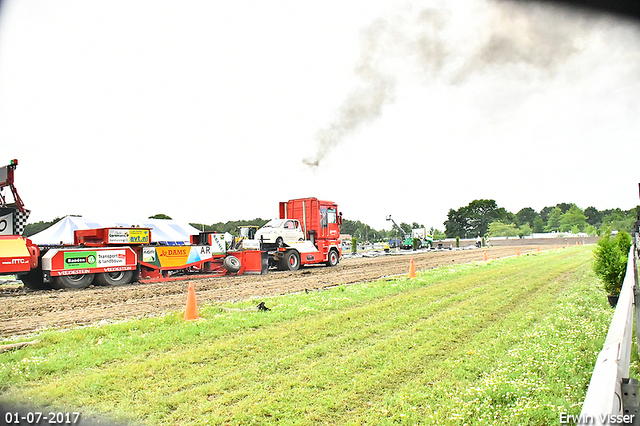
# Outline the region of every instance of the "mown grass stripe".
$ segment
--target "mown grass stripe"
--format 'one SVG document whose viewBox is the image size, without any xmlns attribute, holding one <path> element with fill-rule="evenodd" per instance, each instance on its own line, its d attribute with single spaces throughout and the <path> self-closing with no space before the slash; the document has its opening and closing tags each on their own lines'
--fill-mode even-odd
<svg viewBox="0 0 640 426">
<path fill-rule="evenodd" d="M 274 309 L 270 314 L 252 313 L 217 314 L 212 308 L 203 310 L 210 321 L 193 324 L 174 323 L 171 319 L 153 320 L 153 327 L 140 321 L 131 333 L 164 338 L 160 345 L 146 344 L 143 350 L 123 344 L 133 354 L 128 357 L 125 350 L 104 353 L 99 363 L 73 370 L 69 368 L 44 372 L 34 381 L 14 380 L 10 394 L 24 396 L 49 395 L 49 401 L 84 405 L 99 410 L 125 413 L 154 424 L 164 423 L 187 424 L 315 424 L 325 422 L 333 424 L 456 424 L 476 418 L 487 423 L 495 413 L 476 393 L 465 395 L 464 388 L 477 389 L 513 359 L 511 351 L 525 341 L 532 347 L 536 336 L 527 334 L 561 307 L 553 298 L 576 287 L 576 280 L 591 295 L 602 293 L 587 287 L 593 278 L 588 272 L 589 250 L 573 249 L 488 263 L 441 269 L 420 274 L 418 281 L 398 280 L 344 287 L 325 292 L 271 299 Z M 607 316 L 589 305 L 593 298 L 574 302 L 585 319 L 601 321 Z M 516 389 L 503 399 L 506 405 L 530 394 L 529 390 Z M 582 348 L 586 358 L 593 357 L 592 346 L 574 339 L 573 344 Z M 480 398 L 475 405 L 484 409 L 483 413 L 468 412 L 466 404 Z M 120 331 L 116 339 L 123 340 L 127 326 L 109 326 Z M 90 339 L 105 335 L 89 330 L 83 336 Z M 539 384 L 540 372 L 530 377 L 534 385 Z M 557 319 L 558 328 L 566 326 L 566 318 Z M 557 402 L 557 388 L 547 400 Z M 496 389 L 494 397 L 501 397 L 503 389 Z M 168 337 L 167 331 L 185 335 Z M 511 377 L 508 386 L 518 386 Z M 162 334 L 152 327 L 167 329 Z M 170 350 L 169 342 L 179 344 Z"/>
</svg>

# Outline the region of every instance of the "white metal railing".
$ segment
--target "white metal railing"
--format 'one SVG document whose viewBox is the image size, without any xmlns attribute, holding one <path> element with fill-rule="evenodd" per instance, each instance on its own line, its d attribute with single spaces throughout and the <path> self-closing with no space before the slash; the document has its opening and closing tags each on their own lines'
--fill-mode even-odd
<svg viewBox="0 0 640 426">
<path fill-rule="evenodd" d="M 637 255 L 636 249 L 637 245 L 633 244 L 629 253 L 626 274 L 616 308 L 603 349 L 599 354 L 596 362 L 580 416 L 574 423 L 581 425 L 599 425 L 620 424 L 622 417 L 626 414 L 623 409 L 623 396 L 622 385 L 623 379 L 629 379 L 630 359 L 634 321 L 635 292 L 637 277 L 636 259 Z M 634 239 L 637 243 L 637 233 Z"/>
</svg>

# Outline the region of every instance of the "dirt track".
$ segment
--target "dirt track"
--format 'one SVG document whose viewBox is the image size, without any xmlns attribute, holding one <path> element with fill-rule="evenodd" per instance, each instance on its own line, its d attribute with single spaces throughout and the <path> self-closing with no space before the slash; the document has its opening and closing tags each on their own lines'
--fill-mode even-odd
<svg viewBox="0 0 640 426">
<path fill-rule="evenodd" d="M 168 311 L 178 311 L 183 309 L 186 295 L 186 281 L 150 284 L 138 284 L 119 287 L 97 287 L 80 290 L 27 291 L 20 285 L 4 286 L 0 295 L 0 337 L 28 333 L 42 328 L 55 327 L 67 328 L 74 325 L 95 323 L 107 319 L 123 319 L 146 315 L 156 315 Z M 263 275 L 250 275 L 204 279 L 193 279 L 199 304 L 217 302 L 243 300 L 255 297 L 264 297 L 377 279 L 386 276 L 407 273 L 410 258 L 414 259 L 417 270 L 430 269 L 440 265 L 466 263 L 483 260 L 485 250 L 489 259 L 515 255 L 517 247 L 493 247 L 488 249 L 449 251 L 437 251 L 370 258 L 343 259 L 337 267 L 308 267 L 295 272 L 273 272 Z M 536 251 L 536 246 L 520 246 L 520 252 L 524 254 Z M 540 250 L 553 249 L 555 245 L 540 246 Z"/>
</svg>

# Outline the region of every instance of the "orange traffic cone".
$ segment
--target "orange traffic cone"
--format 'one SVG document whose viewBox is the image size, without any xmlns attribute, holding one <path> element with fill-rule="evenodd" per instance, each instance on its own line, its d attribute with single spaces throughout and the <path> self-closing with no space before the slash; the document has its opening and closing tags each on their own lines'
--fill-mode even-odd
<svg viewBox="0 0 640 426">
<path fill-rule="evenodd" d="M 199 319 L 195 293 L 193 282 L 190 281 L 189 283 L 185 309 L 184 316 L 184 320 L 186 321 Z"/>
<path fill-rule="evenodd" d="M 540 246 L 537 246 L 537 251 L 540 252 Z"/>
<path fill-rule="evenodd" d="M 521 254 L 520 250 L 521 249 L 517 248 L 517 256 L 520 256 Z"/>
<path fill-rule="evenodd" d="M 486 262 L 488 259 L 487 252 L 484 252 L 484 261 Z"/>
<path fill-rule="evenodd" d="M 415 278 L 416 276 L 415 266 L 413 258 L 412 260 L 411 258 L 409 271 L 408 278 Z"/>
</svg>

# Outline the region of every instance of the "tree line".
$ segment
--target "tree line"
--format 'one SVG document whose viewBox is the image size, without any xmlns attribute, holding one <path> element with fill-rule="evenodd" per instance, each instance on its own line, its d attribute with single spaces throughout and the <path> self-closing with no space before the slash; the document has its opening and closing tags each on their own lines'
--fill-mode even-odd
<svg viewBox="0 0 640 426">
<path fill-rule="evenodd" d="M 543 207 L 539 212 L 530 207 L 526 207 L 514 214 L 498 206 L 495 200 L 479 199 L 472 202 L 456 210 L 450 209 L 445 223 L 445 233 L 448 238 L 473 238 L 486 235 L 495 236 L 527 236 L 533 233 L 554 232 L 579 233 L 583 232 L 589 235 L 601 235 L 608 231 L 614 230 L 632 232 L 637 216 L 637 207 L 629 210 L 609 209 L 600 211 L 592 206 L 582 209 L 573 203 L 560 203 L 554 206 Z"/>
<path fill-rule="evenodd" d="M 620 230 L 632 232 L 636 217 L 636 208 L 627 210 L 615 209 L 599 210 L 591 206 L 583 210 L 573 203 L 560 203 L 554 206 L 548 206 L 538 211 L 526 206 L 515 214 L 497 205 L 495 200 L 479 199 L 455 210 L 450 208 L 444 226 L 444 231 L 432 227 L 428 228 L 436 240 L 446 238 L 475 238 L 479 236 L 527 236 L 533 233 L 552 232 L 569 232 L 574 233 L 583 232 L 589 235 L 602 235 L 609 230 Z M 358 220 L 343 219 L 341 233 L 356 237 L 360 241 L 381 241 L 393 238 L 402 238 L 401 232 L 393 228 L 389 230 L 377 230 Z M 193 227 L 201 231 L 236 234 L 239 226 L 255 225 L 261 228 L 268 220 L 256 218 L 252 220 L 237 220 L 210 224 L 190 223 Z M 28 237 L 37 233 L 56 223 L 62 218 L 57 218 L 47 222 L 42 221 L 26 225 L 24 235 Z M 409 235 L 413 229 L 426 227 L 418 222 L 402 222 L 398 225 Z M 148 218 L 156 219 L 172 219 L 167 214 L 157 214 Z"/>
</svg>

